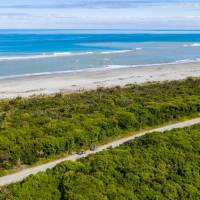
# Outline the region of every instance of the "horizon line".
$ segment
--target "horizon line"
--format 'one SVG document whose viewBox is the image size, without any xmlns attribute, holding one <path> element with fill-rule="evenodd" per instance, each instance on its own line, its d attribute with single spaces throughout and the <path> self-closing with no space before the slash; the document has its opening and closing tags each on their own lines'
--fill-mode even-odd
<svg viewBox="0 0 200 200">
<path fill-rule="evenodd" d="M 15 29 L 11 28 L 0 28 L 1 31 L 14 30 L 39 30 L 46 31 L 51 30 L 49 31 L 62 30 L 60 31 L 65 30 L 112 30 L 116 31 L 114 30 L 127 31 L 200 31 L 200 29 L 141 29 L 125 28 L 121 28 L 123 29 L 117 28 L 109 28 L 111 29 L 107 28 L 85 28 L 87 29 L 83 28 L 13 28 Z"/>
</svg>

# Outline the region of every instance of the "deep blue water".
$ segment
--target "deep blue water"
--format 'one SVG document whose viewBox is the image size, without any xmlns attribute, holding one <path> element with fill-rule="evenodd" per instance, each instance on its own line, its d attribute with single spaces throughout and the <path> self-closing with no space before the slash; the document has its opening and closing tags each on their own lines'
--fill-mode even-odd
<svg viewBox="0 0 200 200">
<path fill-rule="evenodd" d="M 119 46 L 115 47 L 110 46 L 102 46 L 97 44 L 106 43 L 129 43 L 152 42 L 200 42 L 200 34 L 150 34 L 145 34 L 0 34 L 0 50 L 1 54 L 22 54 L 44 52 L 63 52 L 70 51 L 68 52 L 80 51 L 97 51 L 110 49 L 113 50 L 125 49 Z M 90 46 L 90 44 L 96 44 L 96 46 Z"/>
<path fill-rule="evenodd" d="M 76 34 L 65 32 L 60 33 L 59 31 L 49 32 L 42 32 L 38 31 L 32 32 L 0 31 L 0 77 L 16 76 L 45 73 L 51 73 L 63 71 L 84 70 L 92 68 L 101 68 L 127 66 L 131 66 L 149 64 L 198 61 L 200 57 L 200 32 L 186 33 L 165 33 L 161 32 L 153 33 L 90 33 L 76 33 Z"/>
</svg>

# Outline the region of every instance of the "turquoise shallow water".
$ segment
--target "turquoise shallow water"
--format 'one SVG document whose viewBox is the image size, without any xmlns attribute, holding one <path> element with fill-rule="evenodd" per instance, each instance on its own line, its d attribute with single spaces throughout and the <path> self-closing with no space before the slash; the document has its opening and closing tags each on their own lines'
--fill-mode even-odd
<svg viewBox="0 0 200 200">
<path fill-rule="evenodd" d="M 140 65 L 166 63 L 175 63 L 199 61 L 200 57 L 200 32 L 186 33 L 170 33 L 166 32 L 146 33 L 131 33 L 130 31 L 127 33 L 112 33 L 112 31 L 104 33 L 88 33 L 80 32 L 72 33 L 56 31 L 16 31 L 0 31 L 0 78 L 39 74 L 62 73 L 77 70 L 83 70 L 105 68 L 113 68 L 130 66 L 134 67 Z"/>
</svg>

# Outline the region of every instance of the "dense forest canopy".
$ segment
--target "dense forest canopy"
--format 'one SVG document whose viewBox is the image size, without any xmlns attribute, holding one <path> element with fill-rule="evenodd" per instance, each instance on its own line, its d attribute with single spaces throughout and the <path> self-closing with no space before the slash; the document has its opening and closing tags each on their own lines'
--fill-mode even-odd
<svg viewBox="0 0 200 200">
<path fill-rule="evenodd" d="M 29 200 L 103 200 L 142 200 L 146 199 L 167 200 L 195 200 L 200 199 L 200 124 L 195 126 L 182 129 L 177 129 L 162 133 L 153 133 L 142 137 L 121 146 L 115 149 L 110 149 L 75 162 L 69 161 L 61 164 L 52 169 L 27 178 L 23 182 L 14 184 L 1 189 L 0 199 L 5 200 L 20 200 L 24 199 Z"/>
<path fill-rule="evenodd" d="M 149 127 L 156 126 L 173 120 L 177 120 L 183 117 L 192 115 L 200 111 L 200 79 L 190 79 L 180 81 L 175 81 L 159 83 L 150 83 L 143 85 L 129 85 L 122 88 L 118 87 L 105 89 L 101 88 L 91 91 L 75 94 L 57 94 L 54 96 L 37 96 L 29 98 L 19 98 L 0 101 L 0 174 L 3 174 L 5 171 L 24 164 L 32 164 L 41 159 L 45 159 L 56 155 L 60 155 L 65 152 L 69 153 L 90 147 L 91 144 L 97 144 L 113 138 L 125 134 L 129 131 L 135 131 Z"/>
</svg>

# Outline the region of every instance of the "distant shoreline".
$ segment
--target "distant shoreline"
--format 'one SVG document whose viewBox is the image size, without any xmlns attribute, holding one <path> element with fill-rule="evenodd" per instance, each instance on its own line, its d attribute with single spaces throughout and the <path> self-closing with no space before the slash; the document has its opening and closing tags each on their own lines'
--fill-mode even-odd
<svg viewBox="0 0 200 200">
<path fill-rule="evenodd" d="M 139 84 L 151 81 L 158 81 L 175 80 L 184 79 L 188 77 L 200 77 L 200 62 L 190 62 L 192 63 L 168 64 L 144 65 L 134 67 L 120 68 L 108 68 L 98 70 L 84 71 L 79 71 L 67 73 L 62 73 L 30 76 L 13 78 L 3 79 L 0 80 L 0 98 L 14 98 L 18 96 L 27 97 L 33 95 L 52 94 L 61 92 L 68 93 L 77 92 L 87 90 L 95 89 L 99 87 L 106 87 L 123 86 L 127 84 Z"/>
</svg>

